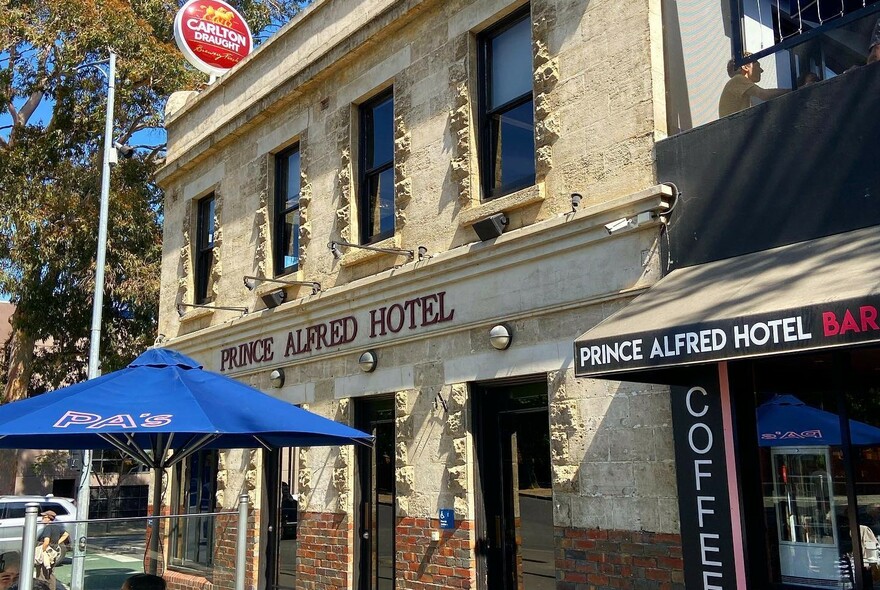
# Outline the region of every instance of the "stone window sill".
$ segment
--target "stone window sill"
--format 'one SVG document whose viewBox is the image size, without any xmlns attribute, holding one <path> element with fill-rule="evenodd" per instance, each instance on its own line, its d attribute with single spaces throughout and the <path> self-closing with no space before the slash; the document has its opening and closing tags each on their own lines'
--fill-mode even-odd
<svg viewBox="0 0 880 590">
<path fill-rule="evenodd" d="M 503 212 L 507 212 L 541 202 L 545 199 L 544 184 L 539 183 L 505 196 L 490 200 L 462 211 L 459 220 L 459 226 L 467 227 L 489 216 Z"/>
<path fill-rule="evenodd" d="M 383 257 L 390 257 L 410 259 L 401 254 L 395 254 L 355 248 L 350 248 L 344 253 L 340 263 L 342 267 L 349 267 L 376 260 Z M 394 236 L 373 244 L 368 244 L 372 247 L 381 248 L 401 248 L 401 239 L 399 233 Z"/>
<path fill-rule="evenodd" d="M 215 309 L 208 307 L 204 307 L 202 308 L 183 308 L 187 310 L 184 315 L 178 319 L 180 323 L 187 323 L 201 318 L 213 316 Z"/>
</svg>

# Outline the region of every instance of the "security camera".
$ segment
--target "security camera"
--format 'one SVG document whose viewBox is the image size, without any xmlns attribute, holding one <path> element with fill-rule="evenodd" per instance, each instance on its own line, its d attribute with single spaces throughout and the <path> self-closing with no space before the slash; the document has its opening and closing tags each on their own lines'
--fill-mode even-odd
<svg viewBox="0 0 880 590">
<path fill-rule="evenodd" d="M 621 218 L 611 222 L 604 225 L 605 228 L 608 234 L 612 235 L 619 232 L 636 226 L 635 220 L 630 218 Z"/>
</svg>

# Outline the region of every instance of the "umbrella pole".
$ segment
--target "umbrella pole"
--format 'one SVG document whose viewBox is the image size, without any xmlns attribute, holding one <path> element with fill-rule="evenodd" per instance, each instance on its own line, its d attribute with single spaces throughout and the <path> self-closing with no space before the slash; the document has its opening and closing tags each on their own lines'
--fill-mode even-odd
<svg viewBox="0 0 880 590">
<path fill-rule="evenodd" d="M 159 549 L 159 540 L 160 532 L 159 517 L 161 513 L 162 489 L 162 482 L 163 468 L 158 466 L 153 468 L 154 477 L 153 486 L 151 530 L 149 549 L 149 573 L 155 575 L 158 571 Z"/>
</svg>

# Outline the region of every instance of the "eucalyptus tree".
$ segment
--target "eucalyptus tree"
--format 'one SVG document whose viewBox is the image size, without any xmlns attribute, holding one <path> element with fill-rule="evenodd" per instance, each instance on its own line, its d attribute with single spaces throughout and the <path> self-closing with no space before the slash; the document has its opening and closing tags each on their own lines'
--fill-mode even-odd
<svg viewBox="0 0 880 590">
<path fill-rule="evenodd" d="M 163 111 L 165 100 L 174 91 L 201 88 L 207 79 L 185 63 L 173 40 L 173 17 L 182 2 L 178 0 L 0 0 L 0 102 L 5 106 L 0 116 L 0 289 L 17 307 L 11 320 L 13 331 L 7 347 L 3 401 L 11 401 L 84 378 L 86 370 L 97 235 L 103 131 L 108 82 L 100 64 L 111 48 L 118 54 L 114 140 L 123 144 L 146 137 L 151 145 L 138 149 L 132 159 L 122 159 L 112 172 L 101 352 L 102 370 L 118 369 L 155 340 L 161 246 L 162 193 L 151 179 L 164 154 Z M 233 3 L 245 15 L 259 42 L 296 13 L 305 3 L 297 0 L 243 0 Z"/>
</svg>

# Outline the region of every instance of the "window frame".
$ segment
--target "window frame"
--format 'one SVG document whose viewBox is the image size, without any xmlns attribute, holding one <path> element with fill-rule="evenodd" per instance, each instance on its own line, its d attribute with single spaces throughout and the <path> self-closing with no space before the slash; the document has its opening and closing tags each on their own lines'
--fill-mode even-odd
<svg viewBox="0 0 880 590">
<path fill-rule="evenodd" d="M 492 123 L 493 117 L 513 110 L 528 102 L 532 102 L 532 132 L 533 150 L 535 146 L 534 131 L 535 127 L 534 110 L 534 79 L 530 90 L 494 108 L 490 108 L 492 48 L 491 41 L 524 20 L 529 21 L 531 42 L 531 17 L 530 4 L 527 4 L 477 35 L 478 55 L 477 66 L 479 91 L 478 96 L 479 153 L 480 169 L 480 176 L 483 192 L 483 200 L 492 200 L 534 185 L 536 181 L 536 165 L 533 158 L 533 168 L 531 176 L 523 181 L 498 187 L 493 186 L 495 179 L 494 168 L 494 145 L 492 134 Z M 528 65 L 531 73 L 533 70 L 533 63 Z"/>
<path fill-rule="evenodd" d="M 296 258 L 298 263 L 288 266 L 284 266 L 285 248 L 285 219 L 288 214 L 295 211 L 300 212 L 300 207 L 301 186 L 296 198 L 296 203 L 292 206 L 287 206 L 288 197 L 287 193 L 289 165 L 289 159 L 295 153 L 299 155 L 299 163 L 298 173 L 301 179 L 302 161 L 302 153 L 298 142 L 275 155 L 275 193 L 273 229 L 274 246 L 273 252 L 275 276 L 280 276 L 298 271 L 300 258 L 299 243 L 299 235 L 295 237 L 297 247 Z M 298 222 L 295 231 L 299 234 L 300 226 Z"/>
<path fill-rule="evenodd" d="M 195 267 L 194 304 L 201 304 L 211 303 L 212 299 L 209 294 L 210 275 L 213 267 L 216 229 L 215 222 L 215 207 L 216 203 L 215 194 L 213 192 L 197 201 L 196 209 L 197 215 L 195 253 Z"/>
<path fill-rule="evenodd" d="M 202 449 L 192 454 L 175 466 L 175 487 L 172 492 L 173 502 L 171 508 L 174 515 L 188 515 L 183 518 L 172 519 L 170 536 L 172 545 L 170 553 L 169 564 L 170 569 L 197 571 L 206 571 L 211 569 L 214 563 L 215 537 L 214 530 L 217 507 L 217 477 L 219 469 L 219 451 L 215 449 Z M 202 469 L 207 462 L 211 463 L 211 480 L 199 479 L 201 493 L 207 482 L 210 502 L 206 512 L 201 507 L 203 497 L 199 495 L 196 510 L 190 511 L 192 473 L 195 460 Z M 186 542 L 189 527 L 195 527 L 199 540 L 195 548 L 197 552 L 194 559 L 186 551 L 193 548 Z M 206 549 L 203 561 L 198 552 L 203 545 Z M 206 514 L 205 517 L 188 516 L 194 514 Z M 201 541 L 204 533 L 204 545 Z"/>
<path fill-rule="evenodd" d="M 365 245 L 375 243 L 394 236 L 396 229 L 396 222 L 391 229 L 368 236 L 366 232 L 370 224 L 369 211 L 369 183 L 372 178 L 380 176 L 384 172 L 394 168 L 395 160 L 393 119 L 394 115 L 394 88 L 390 87 L 359 106 L 359 152 L 358 199 L 359 243 Z M 367 169 L 367 119 L 372 110 L 390 99 L 392 108 L 391 151 L 391 159 Z M 392 205 L 396 212 L 396 195 L 392 193 Z"/>
</svg>

